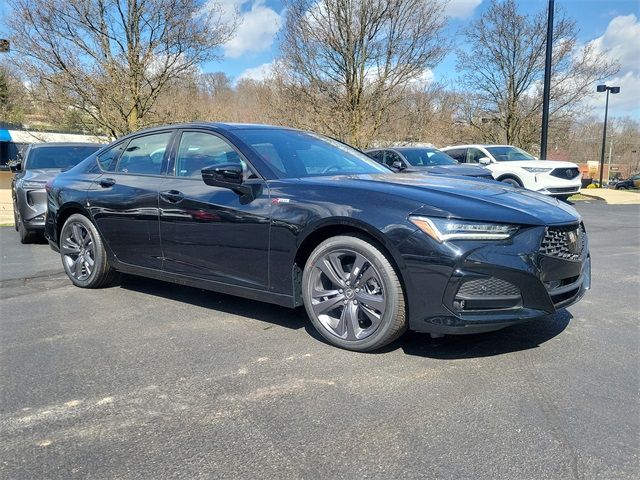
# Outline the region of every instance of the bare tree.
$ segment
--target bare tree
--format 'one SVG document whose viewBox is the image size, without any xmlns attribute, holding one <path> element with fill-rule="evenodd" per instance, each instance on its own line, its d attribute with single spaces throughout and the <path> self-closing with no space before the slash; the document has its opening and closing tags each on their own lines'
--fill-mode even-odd
<svg viewBox="0 0 640 480">
<path fill-rule="evenodd" d="M 492 0 L 491 4 L 478 20 L 469 25 L 464 31 L 468 50 L 461 49 L 458 54 L 458 70 L 462 73 L 461 82 L 468 90 L 467 115 L 469 123 L 478 130 L 484 141 L 504 142 L 528 148 L 537 140 L 540 125 L 546 37 L 546 12 L 542 11 L 534 15 L 520 14 L 515 0 Z M 552 121 L 558 121 L 575 112 L 585 98 L 592 94 L 596 82 L 617 72 L 618 66 L 595 54 L 591 45 L 578 46 L 576 24 L 559 11 L 554 22 L 550 116 Z"/>
<path fill-rule="evenodd" d="M 20 65 L 36 90 L 44 92 L 48 101 L 79 112 L 97 129 L 115 136 L 135 130 L 153 121 L 153 110 L 159 97 L 175 79 L 194 70 L 202 62 L 216 57 L 217 47 L 227 41 L 235 28 L 235 19 L 228 23 L 221 9 L 214 3 L 203 4 L 200 0 L 8 0 L 13 12 L 9 24 L 15 61 Z"/>
<path fill-rule="evenodd" d="M 408 85 L 421 79 L 425 72 L 440 61 L 445 51 L 445 45 L 439 35 L 444 23 L 441 3 L 433 0 L 293 0 L 288 6 L 281 41 L 280 67 L 284 73 L 282 84 L 290 93 L 284 96 L 307 114 L 301 116 L 311 121 L 314 127 L 360 147 L 366 146 L 378 133 L 388 117 L 391 107 L 398 102 Z"/>
</svg>

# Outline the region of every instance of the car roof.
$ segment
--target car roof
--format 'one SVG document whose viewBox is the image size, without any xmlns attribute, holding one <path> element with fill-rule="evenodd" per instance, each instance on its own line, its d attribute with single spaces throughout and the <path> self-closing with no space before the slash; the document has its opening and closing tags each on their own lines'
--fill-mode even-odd
<svg viewBox="0 0 640 480">
<path fill-rule="evenodd" d="M 156 131 L 165 130 L 169 128 L 177 129 L 192 128 L 209 128 L 226 131 L 249 129 L 268 129 L 291 130 L 298 130 L 293 128 L 284 126 L 264 124 L 243 123 L 223 122 L 203 122 L 193 122 L 169 124 L 142 129 L 131 133 L 130 135 L 142 133 L 146 133 Z"/>
<path fill-rule="evenodd" d="M 42 143 L 38 143 L 30 144 L 30 148 L 53 147 L 65 147 L 86 146 L 91 146 L 100 147 L 105 144 L 90 142 L 44 142 Z"/>
<path fill-rule="evenodd" d="M 499 144 L 465 144 L 461 145 L 451 145 L 444 147 L 442 148 L 444 149 L 459 148 L 482 147 L 513 147 L 513 145 Z"/>
</svg>

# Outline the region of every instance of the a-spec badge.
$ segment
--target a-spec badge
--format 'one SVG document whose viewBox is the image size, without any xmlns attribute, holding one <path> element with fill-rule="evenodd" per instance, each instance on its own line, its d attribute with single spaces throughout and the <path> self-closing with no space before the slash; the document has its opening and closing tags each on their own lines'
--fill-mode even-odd
<svg viewBox="0 0 640 480">
<path fill-rule="evenodd" d="M 276 197 L 271 200 L 271 203 L 274 205 L 286 204 L 290 203 L 290 199 L 288 198 L 282 198 Z"/>
</svg>

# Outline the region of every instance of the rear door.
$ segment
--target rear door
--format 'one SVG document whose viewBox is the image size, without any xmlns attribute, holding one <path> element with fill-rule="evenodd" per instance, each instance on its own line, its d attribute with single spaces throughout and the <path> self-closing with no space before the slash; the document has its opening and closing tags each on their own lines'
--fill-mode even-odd
<svg viewBox="0 0 640 480">
<path fill-rule="evenodd" d="M 162 253 L 159 232 L 158 192 L 163 182 L 167 166 L 167 155 L 174 130 L 168 130 L 138 136 L 116 145 L 109 150 L 98 156 L 98 162 L 103 173 L 88 192 L 88 201 L 92 215 L 101 234 L 119 261 L 131 265 L 162 270 Z"/>
<path fill-rule="evenodd" d="M 163 182 L 159 197 L 160 213 L 160 231 L 165 262 L 164 267 L 166 272 L 254 288 L 267 288 L 270 220 L 270 203 L 267 185 L 230 142 L 213 132 L 204 130 L 181 130 L 176 141 L 176 148 L 170 166 L 169 174 Z M 243 195 L 230 189 L 206 185 L 202 179 L 200 169 L 224 163 L 238 163 L 244 167 L 244 183 L 253 186 L 253 195 Z"/>
</svg>

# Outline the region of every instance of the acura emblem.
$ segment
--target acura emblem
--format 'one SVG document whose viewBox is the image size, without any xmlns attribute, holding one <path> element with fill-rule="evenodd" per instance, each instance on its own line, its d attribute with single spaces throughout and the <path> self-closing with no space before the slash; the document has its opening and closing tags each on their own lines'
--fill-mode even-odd
<svg viewBox="0 0 640 480">
<path fill-rule="evenodd" d="M 574 173 L 572 169 L 567 169 L 565 172 L 566 176 L 569 178 L 571 178 L 572 177 Z"/>
<path fill-rule="evenodd" d="M 574 230 L 566 233 L 566 237 L 567 247 L 571 253 L 579 253 L 580 249 L 579 236 L 578 230 Z"/>
</svg>

